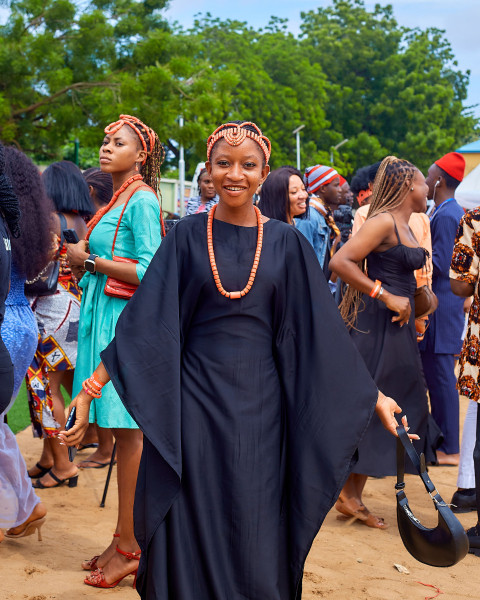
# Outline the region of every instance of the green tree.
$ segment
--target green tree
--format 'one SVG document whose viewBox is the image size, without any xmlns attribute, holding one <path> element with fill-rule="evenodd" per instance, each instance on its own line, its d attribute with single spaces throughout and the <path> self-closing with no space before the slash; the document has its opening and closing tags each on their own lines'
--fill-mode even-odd
<svg viewBox="0 0 480 600">
<path fill-rule="evenodd" d="M 334 0 L 331 6 L 302 14 L 302 43 L 312 62 L 321 65 L 328 79 L 326 114 L 332 125 L 325 138 L 331 146 L 346 138 L 350 141 L 342 149 L 342 155 L 353 168 L 389 154 L 397 154 L 412 161 L 421 168 L 427 168 L 434 159 L 452 149 L 475 131 L 478 122 L 462 107 L 466 98 L 469 73 L 460 73 L 451 48 L 443 32 L 436 29 L 419 30 L 399 27 L 394 17 L 392 5 L 381 7 L 378 3 L 373 11 L 367 11 L 362 0 Z"/>
<path fill-rule="evenodd" d="M 0 29 L 0 139 L 16 144 L 39 160 L 60 159 L 79 137 L 82 166 L 90 166 L 101 139 L 103 126 L 122 113 L 135 114 L 155 128 L 168 150 L 167 169 L 177 164 L 179 142 L 186 148 L 187 173 L 192 174 L 198 161 L 204 160 L 206 136 L 223 121 L 242 118 L 256 121 L 273 142 L 272 167 L 296 162 L 294 129 L 301 125 L 302 167 L 319 162 L 329 164 L 331 148 L 347 137 L 349 141 L 332 158 L 344 176 L 351 174 L 359 167 L 390 154 L 398 154 L 423 168 L 477 133 L 477 122 L 464 107 L 469 75 L 460 71 L 443 31 L 400 28 L 389 5 L 368 11 L 361 0 L 333 0 L 332 5 L 302 14 L 301 36 L 291 34 L 286 21 L 273 16 L 266 29 L 254 29 L 243 22 L 217 19 L 208 13 L 198 17 L 191 31 L 167 24 L 161 14 L 167 0 L 94 0 L 87 4 L 66 0 L 12 0 L 7 22 Z M 185 126 L 179 127 L 178 116 L 184 116 Z"/>
<path fill-rule="evenodd" d="M 156 129 L 161 139 L 175 157 L 179 141 L 199 148 L 222 109 L 232 83 L 230 73 L 215 73 L 203 58 L 197 39 L 178 30 L 171 30 L 160 14 L 167 0 L 96 0 L 86 5 L 64 0 L 13 0 L 10 6 L 10 15 L 5 25 L 0 28 L 0 138 L 7 143 L 14 143 L 39 160 L 61 159 L 67 146 L 79 137 L 84 166 L 89 166 L 94 148 L 98 148 L 104 126 L 122 112 L 138 115 Z M 177 117 L 181 113 L 185 114 L 186 126 L 179 132 Z"/>
</svg>

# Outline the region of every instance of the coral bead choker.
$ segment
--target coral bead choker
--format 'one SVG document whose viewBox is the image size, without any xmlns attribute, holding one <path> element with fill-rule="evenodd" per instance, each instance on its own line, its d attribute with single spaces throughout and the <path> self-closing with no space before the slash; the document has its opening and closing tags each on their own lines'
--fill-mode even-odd
<svg viewBox="0 0 480 600">
<path fill-rule="evenodd" d="M 135 181 L 140 180 L 144 179 L 143 178 L 141 174 L 136 174 L 131 177 L 125 181 L 122 185 L 114 194 L 109 204 L 111 206 L 113 206 L 120 195 L 130 185 Z"/>
<path fill-rule="evenodd" d="M 213 221 L 214 215 L 217 205 L 214 205 L 208 214 L 207 229 L 207 239 L 209 259 L 215 283 L 218 290 L 222 295 L 230 299 L 237 299 L 246 295 L 252 288 L 256 275 L 263 243 L 263 224 L 261 212 L 256 206 L 253 207 L 256 213 L 258 229 L 257 238 L 257 244 L 253 264 L 247 284 L 244 289 L 240 291 L 228 292 L 222 286 L 216 264 L 213 246 Z"/>
</svg>

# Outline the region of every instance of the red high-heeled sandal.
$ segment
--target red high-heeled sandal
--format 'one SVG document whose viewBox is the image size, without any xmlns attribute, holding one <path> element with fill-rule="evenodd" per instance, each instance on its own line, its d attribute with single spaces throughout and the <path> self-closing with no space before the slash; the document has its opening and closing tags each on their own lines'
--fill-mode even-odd
<svg viewBox="0 0 480 600">
<path fill-rule="evenodd" d="M 106 583 L 103 569 L 98 568 L 91 574 L 90 578 L 85 578 L 84 583 L 91 586 L 99 588 L 115 588 L 125 577 L 134 574 L 133 589 L 136 589 L 136 583 L 138 568 L 134 570 L 134 571 L 123 576 L 116 581 L 110 584 Z M 130 560 L 140 560 L 141 551 L 135 552 L 126 552 L 122 550 L 117 546 L 115 550 Z"/>
<path fill-rule="evenodd" d="M 97 562 L 100 556 L 101 555 L 96 555 L 90 559 L 86 559 L 81 565 L 83 570 L 90 571 L 95 571 L 97 568 Z M 113 536 L 115 538 L 119 538 L 121 534 L 114 533 Z"/>
</svg>

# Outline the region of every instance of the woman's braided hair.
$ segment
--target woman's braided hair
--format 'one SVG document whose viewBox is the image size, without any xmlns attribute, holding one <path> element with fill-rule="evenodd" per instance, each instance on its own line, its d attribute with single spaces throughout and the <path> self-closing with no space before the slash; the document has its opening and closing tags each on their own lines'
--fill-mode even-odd
<svg viewBox="0 0 480 600">
<path fill-rule="evenodd" d="M 417 169 L 411 162 L 388 155 L 381 163 L 373 184 L 372 198 L 367 217 L 369 219 L 381 213 L 391 211 L 402 205 L 408 193 Z M 354 328 L 362 302 L 362 293 L 355 289 L 350 285 L 346 290 L 339 308 L 342 316 L 348 328 Z M 366 257 L 359 266 L 363 272 L 367 274 Z"/>
<path fill-rule="evenodd" d="M 161 166 L 165 158 L 165 150 L 155 131 L 146 125 L 136 117 L 122 114 L 119 120 L 108 125 L 104 130 L 106 134 L 111 134 L 116 133 L 123 125 L 128 125 L 137 135 L 141 144 L 147 155 L 141 166 L 140 170 L 144 183 L 151 187 L 161 200 L 160 184 L 161 176 Z M 109 211 L 116 198 L 113 196 L 109 203 L 100 209 L 88 223 L 88 231 L 85 239 L 88 240 L 93 230 L 105 213 Z M 162 219 L 162 231 L 163 229 L 163 217 Z"/>
</svg>

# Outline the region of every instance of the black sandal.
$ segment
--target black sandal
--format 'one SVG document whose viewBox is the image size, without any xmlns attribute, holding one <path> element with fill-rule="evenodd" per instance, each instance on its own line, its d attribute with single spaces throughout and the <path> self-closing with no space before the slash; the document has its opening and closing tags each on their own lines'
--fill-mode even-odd
<svg viewBox="0 0 480 600">
<path fill-rule="evenodd" d="M 77 446 L 77 451 L 80 452 L 86 449 L 89 449 L 98 448 L 99 444 L 97 443 L 93 443 L 85 444 L 79 443 Z"/>
<path fill-rule="evenodd" d="M 31 475 L 27 472 L 29 477 L 32 479 L 36 479 L 40 478 L 44 475 L 50 471 L 51 467 L 46 467 L 42 466 L 38 461 L 35 465 L 36 468 L 40 471 L 39 474 Z"/>
<path fill-rule="evenodd" d="M 63 479 L 58 478 L 52 471 L 50 468 L 47 473 L 57 482 L 55 485 L 49 486 L 45 486 L 39 479 L 31 485 L 37 489 L 47 489 L 59 487 L 68 481 L 68 487 L 73 488 L 77 486 L 78 480 L 78 474 L 74 476 Z"/>
</svg>

